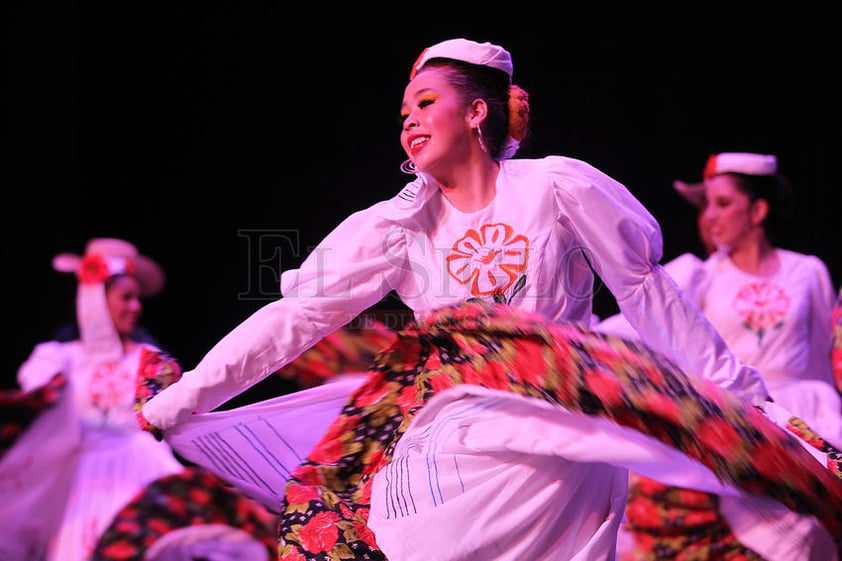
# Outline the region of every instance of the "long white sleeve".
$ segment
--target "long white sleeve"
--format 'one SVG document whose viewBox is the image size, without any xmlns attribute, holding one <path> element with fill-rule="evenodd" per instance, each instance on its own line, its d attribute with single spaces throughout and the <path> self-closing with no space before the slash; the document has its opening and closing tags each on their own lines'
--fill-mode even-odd
<svg viewBox="0 0 842 561">
<path fill-rule="evenodd" d="M 659 263 L 662 256 L 662 235 L 657 222 L 623 185 L 582 161 L 573 167 L 566 161 L 564 166 L 553 167 L 551 172 L 558 204 L 564 217 L 588 250 L 591 264 L 617 300 L 619 308 L 647 345 L 671 358 L 686 371 L 700 375 L 727 389 L 734 391 L 755 404 L 763 404 L 769 395 L 758 371 L 742 363 L 730 350 L 722 338 L 693 302 L 689 300 Z"/>
<path fill-rule="evenodd" d="M 393 288 L 404 268 L 396 265 L 404 251 L 403 239 L 392 223 L 381 216 L 382 204 L 351 215 L 314 249 L 299 269 L 285 272 L 281 280 L 282 298 L 261 308 L 230 332 L 212 348 L 193 370 L 184 373 L 181 380 L 162 391 L 144 406 L 142 413 L 153 426 L 165 430 L 192 414 L 210 411 L 287 364 L 328 334 L 349 322 L 361 312 L 380 301 Z"/>
</svg>

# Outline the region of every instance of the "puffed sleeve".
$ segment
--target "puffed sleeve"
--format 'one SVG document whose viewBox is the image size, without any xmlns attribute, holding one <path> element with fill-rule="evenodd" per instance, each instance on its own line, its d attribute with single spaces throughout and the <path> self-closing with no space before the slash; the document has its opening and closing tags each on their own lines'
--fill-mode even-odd
<svg viewBox="0 0 842 561">
<path fill-rule="evenodd" d="M 67 375 L 69 368 L 67 355 L 63 350 L 63 344 L 56 341 L 48 341 L 36 345 L 27 359 L 20 367 L 17 373 L 17 381 L 22 390 L 27 392 L 42 386 L 51 380 L 55 374 L 62 373 Z"/>
<path fill-rule="evenodd" d="M 647 345 L 671 358 L 686 371 L 700 375 L 756 404 L 762 404 L 769 396 L 759 372 L 741 362 L 729 349 L 721 337 L 695 304 L 690 301 L 659 263 L 663 250 L 661 230 L 656 220 L 625 186 L 585 162 L 568 158 L 552 157 L 547 159 L 556 200 L 560 210 L 560 220 L 575 233 L 588 250 L 592 266 L 616 299 L 619 309 Z"/>
<path fill-rule="evenodd" d="M 364 310 L 380 301 L 397 286 L 406 269 L 405 234 L 394 220 L 385 218 L 390 202 L 386 201 L 349 216 L 310 253 L 299 269 L 284 272 L 281 281 L 282 298 L 259 309 L 216 344 L 192 371 L 185 372 L 179 381 L 164 390 L 144 405 L 142 413 L 151 425 L 161 429 L 167 429 L 193 413 L 204 413 L 212 410 L 290 362 L 325 336 L 346 324 Z"/>
</svg>

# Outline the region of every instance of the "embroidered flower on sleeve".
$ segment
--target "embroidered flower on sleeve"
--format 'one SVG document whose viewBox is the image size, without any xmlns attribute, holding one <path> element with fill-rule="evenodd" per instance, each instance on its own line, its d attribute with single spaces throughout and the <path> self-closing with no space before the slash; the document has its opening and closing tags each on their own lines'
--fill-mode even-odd
<svg viewBox="0 0 842 561">
<path fill-rule="evenodd" d="M 742 319 L 745 327 L 757 333 L 758 337 L 758 345 L 762 344 L 763 337 L 771 329 L 779 328 L 782 324 L 782 319 L 789 309 L 790 299 L 784 290 L 778 286 L 765 283 L 750 283 L 741 288 L 734 300 L 734 309 Z"/>
<path fill-rule="evenodd" d="M 514 229 L 508 224 L 484 224 L 479 231 L 472 229 L 456 242 L 447 258 L 448 273 L 461 284 L 468 285 L 472 296 L 487 296 L 501 293 L 508 289 L 527 268 L 529 248 L 528 239 L 523 235 L 514 233 Z"/>
</svg>

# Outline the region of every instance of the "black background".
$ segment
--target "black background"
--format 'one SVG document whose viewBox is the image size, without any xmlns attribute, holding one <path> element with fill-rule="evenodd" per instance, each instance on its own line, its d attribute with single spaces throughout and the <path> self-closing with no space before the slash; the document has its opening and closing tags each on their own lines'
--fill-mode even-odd
<svg viewBox="0 0 842 561">
<path fill-rule="evenodd" d="M 795 224 L 785 246 L 824 258 L 838 287 L 842 281 L 835 208 L 840 149 L 839 8 L 815 8 L 811 2 L 776 9 L 765 3 L 674 3 L 670 6 L 514 2 L 492 10 L 490 3 L 370 5 L 295 5 L 280 2 L 180 3 L 66 3 L 14 3 L 8 10 L 7 134 L 3 197 L 4 318 L 9 346 L 3 354 L 3 382 L 7 386 L 35 343 L 47 339 L 58 324 L 73 320 L 75 280 L 50 269 L 56 252 L 81 252 L 90 237 L 117 236 L 131 241 L 161 264 L 169 277 L 164 293 L 146 303 L 144 323 L 189 370 L 211 345 L 257 308 L 278 296 L 278 271 L 297 265 L 310 247 L 352 211 L 394 195 L 408 179 L 397 169 L 404 157 L 399 145 L 398 111 L 410 66 L 424 46 L 459 36 L 502 44 L 513 54 L 514 80 L 531 94 L 532 132 L 519 157 L 561 154 L 584 159 L 626 184 L 662 224 L 667 260 L 686 250 L 699 252 L 694 209 L 672 190 L 672 179 L 698 180 L 708 154 L 723 151 L 756 151 L 778 154 L 781 170 L 796 186 Z M 613 312 L 611 299 L 599 294 L 597 312 Z M 383 310 L 400 309 L 398 302 L 384 302 Z"/>
</svg>

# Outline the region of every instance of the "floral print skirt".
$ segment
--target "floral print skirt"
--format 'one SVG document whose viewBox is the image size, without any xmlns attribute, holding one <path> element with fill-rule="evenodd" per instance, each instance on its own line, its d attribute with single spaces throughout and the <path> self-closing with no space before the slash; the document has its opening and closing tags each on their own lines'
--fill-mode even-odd
<svg viewBox="0 0 842 561">
<path fill-rule="evenodd" d="M 100 539 L 90 561 L 146 561 L 148 553 L 158 541 L 173 532 L 187 528 L 199 528 L 211 525 L 226 526 L 242 531 L 265 546 L 267 559 L 274 559 L 277 515 L 270 513 L 257 502 L 245 496 L 214 474 L 200 467 L 188 466 L 182 472 L 161 478 L 148 485 L 143 492 L 119 511 Z"/>
<path fill-rule="evenodd" d="M 337 419 L 288 482 L 279 524 L 278 559 L 299 561 L 386 560 L 367 524 L 373 476 L 390 461 L 394 447 L 416 415 L 434 395 L 458 384 L 472 384 L 545 400 L 576 412 L 597 416 L 648 435 L 703 463 L 728 485 L 776 500 L 794 511 L 814 515 L 834 537 L 842 541 L 842 478 L 839 474 L 838 453 L 828 450 L 828 469 L 823 468 L 801 444 L 752 405 L 700 378 L 687 376 L 670 361 L 642 344 L 592 332 L 580 325 L 550 324 L 540 317 L 499 304 L 474 301 L 436 311 L 423 321 L 412 323 L 399 333 L 397 340 L 376 357 L 365 382 L 352 395 Z M 812 436 L 813 445 L 822 446 L 816 435 Z"/>
</svg>

